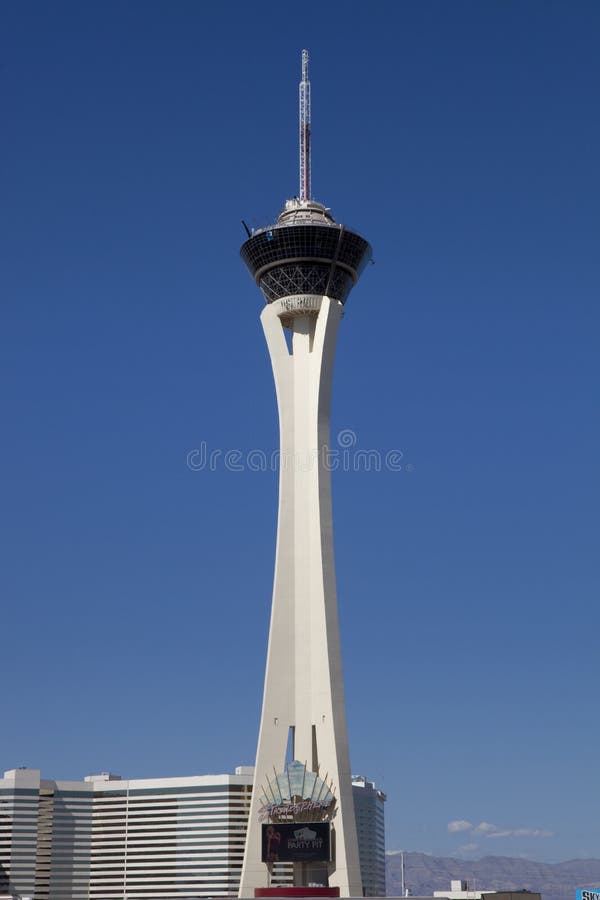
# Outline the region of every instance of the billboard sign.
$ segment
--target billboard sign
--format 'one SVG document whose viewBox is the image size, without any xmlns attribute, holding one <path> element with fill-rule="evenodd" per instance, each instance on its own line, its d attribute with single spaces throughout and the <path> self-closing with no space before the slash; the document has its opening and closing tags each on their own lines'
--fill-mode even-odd
<svg viewBox="0 0 600 900">
<path fill-rule="evenodd" d="M 576 891 L 576 900 L 600 900 L 600 888 L 595 889 L 589 888 L 581 889 Z"/>
<path fill-rule="evenodd" d="M 330 823 L 326 822 L 306 823 L 262 824 L 262 861 L 267 863 L 278 862 L 326 862 L 330 860 Z"/>
</svg>

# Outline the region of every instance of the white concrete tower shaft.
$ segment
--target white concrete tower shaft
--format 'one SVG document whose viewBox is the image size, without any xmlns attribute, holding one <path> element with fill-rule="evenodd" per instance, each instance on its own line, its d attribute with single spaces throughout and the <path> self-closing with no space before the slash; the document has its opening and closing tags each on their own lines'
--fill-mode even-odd
<svg viewBox="0 0 600 900">
<path fill-rule="evenodd" d="M 281 450 L 277 541 L 272 608 L 262 712 L 252 798 L 239 896 L 253 897 L 255 888 L 266 886 L 267 870 L 261 859 L 261 823 L 259 817 L 263 789 L 274 772 L 284 772 L 289 736 L 292 728 L 292 756 L 332 784 L 336 799 L 336 814 L 331 825 L 334 832 L 334 860 L 329 869 L 329 886 L 339 886 L 341 896 L 362 896 L 362 892 L 349 760 L 335 581 L 330 468 L 327 455 L 330 444 L 330 401 L 335 348 L 342 303 L 327 296 L 310 295 L 276 301 L 267 305 L 260 315 L 273 367 L 279 413 Z M 292 333 L 291 348 L 286 340 L 282 318 Z"/>
</svg>

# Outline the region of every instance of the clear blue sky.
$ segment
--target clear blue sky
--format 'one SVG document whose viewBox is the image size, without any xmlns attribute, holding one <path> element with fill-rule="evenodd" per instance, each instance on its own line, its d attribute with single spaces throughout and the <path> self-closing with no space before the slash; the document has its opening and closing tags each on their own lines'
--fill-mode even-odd
<svg viewBox="0 0 600 900">
<path fill-rule="evenodd" d="M 296 107 L 301 47 L 311 51 L 314 195 L 372 242 L 375 260 L 348 301 L 337 354 L 332 428 L 354 430 L 361 449 L 400 450 L 414 471 L 334 474 L 337 569 L 352 765 L 387 790 L 388 846 L 455 855 L 522 854 L 547 861 L 598 854 L 598 560 L 599 121 L 598 116 L 600 6 L 596 3 L 524 2 L 282 3 L 114 2 L 2 3 L 0 74 L 3 131 L 1 251 L 1 674 L 0 768 L 28 765 L 60 779 L 108 769 L 130 777 L 222 772 L 253 761 L 262 688 L 273 567 L 277 484 L 275 473 L 190 471 L 185 457 L 204 440 L 210 449 L 271 450 L 278 442 L 272 375 L 258 318 L 263 300 L 237 257 L 244 234 L 239 219 L 265 225 L 297 190 Z"/>
</svg>

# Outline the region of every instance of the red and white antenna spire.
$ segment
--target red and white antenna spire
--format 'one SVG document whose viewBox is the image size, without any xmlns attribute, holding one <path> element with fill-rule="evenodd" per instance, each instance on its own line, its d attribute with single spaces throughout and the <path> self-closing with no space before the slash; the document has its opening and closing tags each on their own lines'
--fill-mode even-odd
<svg viewBox="0 0 600 900">
<path fill-rule="evenodd" d="M 308 67 L 309 55 L 308 50 L 302 49 L 302 79 L 299 86 L 299 170 L 300 174 L 299 183 L 299 201 L 309 201 L 311 196 L 311 89 L 308 74 Z"/>
</svg>

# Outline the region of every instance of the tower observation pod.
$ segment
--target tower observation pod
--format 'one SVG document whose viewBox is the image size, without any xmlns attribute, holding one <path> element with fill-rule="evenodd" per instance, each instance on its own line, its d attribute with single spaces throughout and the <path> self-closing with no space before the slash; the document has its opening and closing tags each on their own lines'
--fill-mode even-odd
<svg viewBox="0 0 600 900">
<path fill-rule="evenodd" d="M 310 88 L 307 51 L 303 51 L 300 90 L 300 196 L 288 201 L 274 224 L 254 230 L 241 247 L 241 256 L 267 301 L 261 319 L 273 367 L 280 427 L 279 509 L 273 594 L 262 711 L 251 804 L 239 896 L 362 896 L 343 686 L 334 561 L 330 469 L 330 399 L 336 339 L 343 306 L 371 255 L 371 246 L 358 233 L 335 222 L 328 208 L 310 198 Z"/>
</svg>

